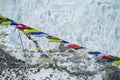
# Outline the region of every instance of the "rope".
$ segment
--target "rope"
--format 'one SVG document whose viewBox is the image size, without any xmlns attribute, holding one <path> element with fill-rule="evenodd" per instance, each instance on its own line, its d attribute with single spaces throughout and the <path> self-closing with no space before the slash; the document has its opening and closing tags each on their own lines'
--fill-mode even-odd
<svg viewBox="0 0 120 80">
<path fill-rule="evenodd" d="M 28 62 L 28 60 L 26 56 L 27 52 L 26 54 L 25 50 L 22 39 L 19 29 L 18 31 L 20 39 L 20 41 L 23 51 L 25 59 L 25 62 Z"/>
<path fill-rule="evenodd" d="M 20 34 L 20 31 L 18 30 L 19 35 L 22 48 L 24 50 L 23 42 Z M 24 51 L 23 50 L 23 52 L 24 52 Z"/>
</svg>

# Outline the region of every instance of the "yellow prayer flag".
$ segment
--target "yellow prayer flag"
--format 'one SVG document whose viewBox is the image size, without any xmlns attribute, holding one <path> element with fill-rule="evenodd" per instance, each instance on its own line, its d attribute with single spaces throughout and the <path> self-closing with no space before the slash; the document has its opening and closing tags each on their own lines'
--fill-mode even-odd
<svg viewBox="0 0 120 80">
<path fill-rule="evenodd" d="M 35 39 L 31 37 L 31 40 L 34 41 Z"/>
<path fill-rule="evenodd" d="M 52 59 L 50 57 L 46 57 L 45 59 L 44 57 L 44 61 L 48 61 Z"/>
<path fill-rule="evenodd" d="M 61 40 L 57 39 L 59 40 L 55 39 L 50 39 L 49 42 L 62 42 L 62 40 Z"/>
<path fill-rule="evenodd" d="M 37 52 L 38 51 L 42 49 L 40 47 L 36 47 Z"/>
<path fill-rule="evenodd" d="M 4 21 L 0 23 L 1 26 L 7 26 L 11 24 L 11 21 L 5 21 L 4 23 Z"/>
<path fill-rule="evenodd" d="M 4 40 L 1 40 L 2 43 L 6 43 L 6 40 L 2 39 Z"/>
<path fill-rule="evenodd" d="M 120 60 L 119 60 L 115 62 L 114 61 L 115 66 L 119 66 L 120 64 Z"/>
<path fill-rule="evenodd" d="M 27 29 L 23 31 L 24 34 L 28 34 L 34 32 L 41 32 L 39 30 L 33 29 Z"/>
<path fill-rule="evenodd" d="M 0 14 L 0 19 L 5 19 L 6 17 L 5 16 L 1 16 Z"/>
</svg>

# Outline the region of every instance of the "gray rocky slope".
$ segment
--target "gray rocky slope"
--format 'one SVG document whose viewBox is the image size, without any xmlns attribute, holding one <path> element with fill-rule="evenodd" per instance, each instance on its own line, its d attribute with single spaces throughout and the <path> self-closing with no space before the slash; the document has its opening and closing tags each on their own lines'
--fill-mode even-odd
<svg viewBox="0 0 120 80">
<path fill-rule="evenodd" d="M 102 80 L 120 80 L 120 69 L 116 67 L 112 66 L 112 64 L 111 63 L 101 62 L 95 62 L 97 61 L 93 58 L 86 57 L 79 54 L 73 53 L 63 53 L 65 52 L 57 53 L 51 53 L 49 54 L 53 60 L 51 61 L 42 62 L 38 65 L 30 65 L 25 63 L 27 62 L 20 60 L 16 59 L 15 57 L 11 56 L 6 52 L 4 50 L 0 49 L 0 80 L 97 80 L 95 79 Z M 59 66 L 60 67 L 56 67 L 54 63 L 55 60 L 58 60 Z"/>
</svg>

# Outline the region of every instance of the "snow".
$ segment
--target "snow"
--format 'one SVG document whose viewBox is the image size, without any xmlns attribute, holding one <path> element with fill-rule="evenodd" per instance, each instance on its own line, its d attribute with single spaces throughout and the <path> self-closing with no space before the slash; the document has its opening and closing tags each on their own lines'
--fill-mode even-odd
<svg viewBox="0 0 120 80">
<path fill-rule="evenodd" d="M 47 79 L 46 77 L 50 77 L 50 79 L 52 79 L 52 80 L 69 80 L 68 78 L 69 78 L 70 75 L 67 73 L 66 72 L 61 72 L 57 70 L 53 70 L 53 69 L 42 69 L 40 72 L 40 73 L 33 74 L 29 76 L 30 79 L 40 80 L 40 79 L 43 80 L 43 79 L 49 80 L 49 78 Z M 71 78 L 71 80 L 76 80 L 76 78 L 74 77 Z M 51 76 L 51 77 L 50 76 Z"/>
<path fill-rule="evenodd" d="M 80 0 L 72 1 L 74 0 L 67 1 L 69 0 L 54 1 L 56 0 L 46 0 L 42 1 L 42 0 L 37 1 L 37 0 L 32 1 L 28 0 L 17 1 L 11 0 L 6 0 L 6 3 L 3 3 L 5 2 L 1 0 L 0 14 L 4 15 L 18 22 L 20 22 L 32 27 L 48 33 L 52 35 L 74 43 L 95 49 L 95 50 L 110 54 L 119 56 L 119 52 L 120 52 L 118 43 L 120 43 L 119 28 L 120 25 L 118 24 L 120 19 L 119 16 L 120 16 L 120 12 L 119 8 L 120 2 L 116 0 L 108 0 L 104 1 L 96 0 L 97 1 L 91 0 L 86 0 L 84 1 Z M 48 42 L 42 40 L 44 39 L 40 38 L 40 44 L 43 49 L 44 50 L 48 50 L 52 48 L 56 48 L 57 44 L 51 46 L 50 43 L 48 46 Z M 16 43 L 16 39 L 14 39 L 15 44 Z M 13 40 L 10 39 L 12 43 Z"/>
<path fill-rule="evenodd" d="M 20 23 L 22 23 L 34 28 L 35 28 L 47 33 L 62 39 L 74 43 L 90 48 L 94 49 L 94 50 L 113 55 L 118 56 L 120 57 L 120 51 L 119 47 L 120 39 L 120 23 L 119 25 L 120 17 L 120 1 L 118 0 L 107 0 L 103 1 L 99 0 L 51 0 L 22 0 L 0 0 L 0 14 L 10 18 Z M 17 30 L 14 33 L 14 25 L 12 29 L 11 26 L 5 27 L 1 27 L 0 25 L 0 33 L 4 32 L 9 35 L 5 37 L 6 36 L 1 36 L 0 42 L 2 39 L 6 40 L 6 43 L 0 43 L 8 47 L 4 50 L 11 52 L 10 54 L 18 59 L 20 59 L 25 60 L 24 55 L 21 43 L 18 34 L 19 34 Z M 33 51 L 34 60 L 33 58 L 31 64 L 33 64 L 37 61 L 39 57 L 39 52 L 38 54 L 35 50 L 35 45 L 34 45 L 31 40 L 30 42 L 24 34 L 20 33 L 23 41 L 24 48 L 28 50 L 28 52 Z M 44 51 L 51 50 L 49 49 L 57 48 L 59 44 L 55 43 L 49 43 L 47 39 L 40 37 L 35 38 L 39 41 L 39 44 Z M 49 69 L 42 69 L 40 73 L 34 74 L 28 77 L 32 78 L 31 79 L 35 78 L 35 80 L 40 80 L 42 76 L 42 78 L 44 78 L 49 75 L 49 74 L 54 72 L 53 70 Z M 52 78 L 52 80 L 56 80 L 55 76 L 64 80 L 67 80 L 65 76 L 58 76 L 56 73 L 62 74 L 56 71 L 56 72 Z M 93 64 L 87 69 L 93 71 L 94 69 L 94 64 Z M 61 66 L 67 66 L 71 64 L 70 62 L 68 63 L 61 64 Z M 101 80 L 100 75 L 96 75 L 96 79 L 94 80 Z M 94 58 L 90 63 L 91 63 L 95 62 Z M 71 76 L 67 74 L 68 73 L 62 72 L 68 76 Z M 76 80 L 74 77 L 70 80 Z M 58 59 L 62 59 L 60 55 Z M 58 53 L 52 53 L 55 54 L 60 54 Z M 94 56 L 89 56 L 90 58 Z"/>
</svg>

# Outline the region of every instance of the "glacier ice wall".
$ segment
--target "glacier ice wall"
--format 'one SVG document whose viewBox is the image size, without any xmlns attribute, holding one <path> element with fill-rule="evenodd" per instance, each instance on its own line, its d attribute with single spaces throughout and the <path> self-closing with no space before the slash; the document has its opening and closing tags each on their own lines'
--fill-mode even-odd
<svg viewBox="0 0 120 80">
<path fill-rule="evenodd" d="M 107 53 L 113 54 L 119 56 L 120 52 L 119 44 L 120 42 L 120 22 L 119 24 L 120 18 L 120 0 L 83 0 L 85 1 L 81 0 L 0 0 L 0 14 L 1 14 L 19 22 L 41 30 L 55 36 L 71 42 L 76 43 L 80 45 L 88 47 Z M 53 44 L 51 45 L 41 40 L 40 43 L 43 49 L 49 49 Z"/>
</svg>

